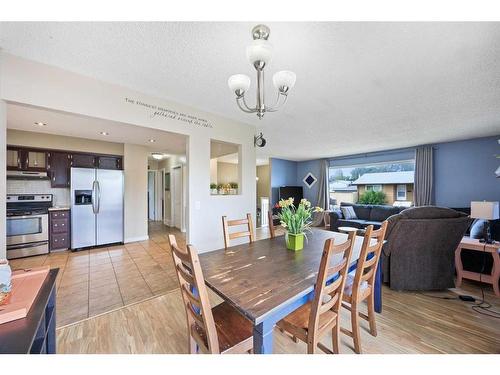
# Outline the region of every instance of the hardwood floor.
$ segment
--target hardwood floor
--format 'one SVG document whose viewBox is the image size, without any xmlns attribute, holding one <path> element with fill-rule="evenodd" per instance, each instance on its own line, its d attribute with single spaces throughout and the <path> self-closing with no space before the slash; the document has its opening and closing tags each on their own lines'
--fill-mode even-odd
<svg viewBox="0 0 500 375">
<path fill-rule="evenodd" d="M 479 314 L 471 309 L 471 304 L 456 299 L 452 300 L 437 299 L 433 297 L 442 296 L 455 297 L 459 294 L 467 294 L 480 297 L 479 283 L 465 281 L 462 288 L 440 293 L 427 293 L 395 292 L 384 286 L 383 314 L 377 314 L 378 337 L 372 337 L 368 332 L 368 323 L 363 321 L 361 330 L 363 353 L 500 353 L 500 325 L 498 319 Z M 58 353 L 187 353 L 187 341 L 185 317 L 180 293 L 177 289 L 165 294 L 98 316 L 58 329 L 57 333 Z M 288 336 L 275 329 L 275 353 L 306 353 L 306 345 L 302 343 L 294 343 Z M 486 300 L 491 303 L 496 310 L 500 312 L 500 299 L 494 296 L 492 288 L 484 285 Z M 340 348 L 342 354 L 353 353 L 352 340 L 342 334 Z M 348 311 L 343 311 L 340 324 L 347 327 L 350 323 Z M 328 335 L 321 341 L 330 348 L 331 336 Z M 219 303 L 220 299 L 211 292 L 212 305 Z M 266 232 L 257 230 L 257 238 L 265 238 Z"/>
</svg>

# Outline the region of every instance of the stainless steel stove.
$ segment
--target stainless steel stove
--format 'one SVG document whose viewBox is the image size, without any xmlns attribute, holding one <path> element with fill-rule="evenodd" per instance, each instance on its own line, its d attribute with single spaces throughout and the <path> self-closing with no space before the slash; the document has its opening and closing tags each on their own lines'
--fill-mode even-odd
<svg viewBox="0 0 500 375">
<path fill-rule="evenodd" d="M 35 255 L 45 254 L 49 252 L 48 239 L 49 241 L 48 224 L 48 208 L 52 206 L 53 199 L 52 194 L 25 194 L 19 195 L 10 193 L 7 197 L 7 258 L 12 259 Z"/>
</svg>

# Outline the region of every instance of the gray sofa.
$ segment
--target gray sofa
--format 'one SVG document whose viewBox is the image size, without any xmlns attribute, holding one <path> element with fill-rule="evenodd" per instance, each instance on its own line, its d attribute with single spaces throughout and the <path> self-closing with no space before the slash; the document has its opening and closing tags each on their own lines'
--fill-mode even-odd
<svg viewBox="0 0 500 375">
<path fill-rule="evenodd" d="M 341 207 L 352 206 L 357 217 L 356 219 L 345 219 L 340 209 L 330 211 L 330 230 L 337 231 L 338 227 L 345 226 L 353 227 L 362 229 L 369 225 L 373 225 L 375 229 L 379 228 L 382 222 L 391 216 L 399 213 L 406 208 L 402 207 L 397 207 L 385 205 L 367 205 L 361 204 L 341 203 Z"/>
<path fill-rule="evenodd" d="M 401 212 L 388 218 L 387 241 L 383 248 L 382 259 L 382 265 L 384 282 L 388 282 L 391 288 L 397 290 L 439 290 L 454 287 L 454 252 L 473 220 L 465 214 L 448 208 L 431 206 L 408 208 Z"/>
</svg>

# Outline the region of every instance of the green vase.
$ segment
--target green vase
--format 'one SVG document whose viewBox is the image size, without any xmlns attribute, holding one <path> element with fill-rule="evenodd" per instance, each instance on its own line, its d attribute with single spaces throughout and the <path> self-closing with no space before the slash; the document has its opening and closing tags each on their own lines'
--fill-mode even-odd
<svg viewBox="0 0 500 375">
<path fill-rule="evenodd" d="M 287 247 L 289 250 L 298 251 L 303 249 L 304 243 L 304 233 L 296 234 L 292 234 L 288 233 L 286 243 L 287 243 Z"/>
</svg>

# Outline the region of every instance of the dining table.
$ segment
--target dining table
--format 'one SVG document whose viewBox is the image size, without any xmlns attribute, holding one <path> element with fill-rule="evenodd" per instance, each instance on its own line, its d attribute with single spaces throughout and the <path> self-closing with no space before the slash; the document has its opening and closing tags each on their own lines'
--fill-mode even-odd
<svg viewBox="0 0 500 375">
<path fill-rule="evenodd" d="M 334 245 L 347 241 L 347 234 L 312 227 L 304 243 L 304 248 L 299 251 L 287 250 L 284 235 L 237 245 L 224 249 L 203 253 L 199 257 L 206 285 L 225 301 L 234 307 L 253 324 L 253 336 L 254 354 L 269 354 L 273 352 L 273 329 L 277 322 L 312 299 L 318 271 L 325 241 L 330 238 L 334 238 Z M 382 280 L 380 259 L 375 278 L 374 293 L 375 311 L 381 314 L 382 306 L 381 284 Z M 362 246 L 363 236 L 356 236 L 348 272 L 355 270 Z M 331 258 L 332 265 L 341 261 L 343 254 L 337 254 Z M 332 274 L 328 279 L 333 280 L 338 275 Z"/>
</svg>

